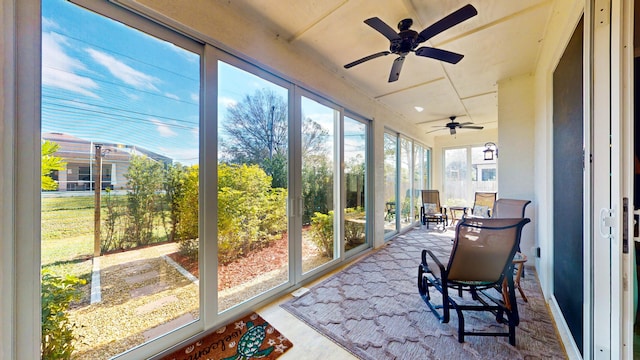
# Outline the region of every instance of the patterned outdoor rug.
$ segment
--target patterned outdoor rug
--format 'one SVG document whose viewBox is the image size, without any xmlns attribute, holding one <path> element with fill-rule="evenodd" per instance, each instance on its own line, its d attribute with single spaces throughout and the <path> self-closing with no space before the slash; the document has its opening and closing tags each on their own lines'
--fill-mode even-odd
<svg viewBox="0 0 640 360">
<path fill-rule="evenodd" d="M 275 359 L 292 347 L 292 343 L 257 314 L 253 313 L 224 326 L 208 335 L 161 358 L 163 360 L 213 360 L 226 359 L 230 360 L 251 359 Z"/>
<path fill-rule="evenodd" d="M 441 324 L 430 311 L 419 295 L 417 287 L 417 271 L 422 249 L 429 248 L 445 262 L 449 255 L 453 233 L 449 231 L 443 234 L 429 232 L 425 229 L 415 229 L 390 242 L 384 247 L 311 288 L 306 294 L 283 303 L 282 307 L 361 359 L 379 360 L 386 359 L 562 359 L 566 357 L 543 298 L 533 267 L 526 267 L 526 277 L 520 282 L 530 302 L 526 303 L 518 296 L 518 304 L 521 321 L 516 331 L 516 347 L 510 346 L 506 337 L 489 337 L 465 336 L 465 343 L 459 343 L 457 336 L 457 314 L 453 312 L 449 323 Z M 504 331 L 504 325 L 499 324 L 489 312 L 466 312 L 465 317 L 466 328 L 475 330 Z M 441 300 L 432 293 L 432 298 L 436 301 Z"/>
</svg>

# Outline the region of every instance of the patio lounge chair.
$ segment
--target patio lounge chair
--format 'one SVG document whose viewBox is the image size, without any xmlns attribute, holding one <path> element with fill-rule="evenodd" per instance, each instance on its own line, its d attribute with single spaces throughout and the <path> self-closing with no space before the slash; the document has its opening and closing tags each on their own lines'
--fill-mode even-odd
<svg viewBox="0 0 640 360">
<path fill-rule="evenodd" d="M 439 197 L 439 190 L 422 190 L 422 205 L 420 209 L 421 221 L 423 225 L 427 224 L 427 230 L 429 227 L 429 223 L 435 223 L 438 228 L 443 231 L 445 230 L 448 222 L 446 211 L 441 205 Z"/>
<path fill-rule="evenodd" d="M 473 207 L 471 208 L 471 212 L 469 215 L 477 217 L 482 217 L 486 218 L 488 217 L 492 217 L 492 212 L 496 198 L 497 193 L 493 192 L 476 192 L 475 195 Z"/>
<path fill-rule="evenodd" d="M 464 218 L 457 224 L 453 247 L 446 268 L 430 249 L 422 251 L 422 260 L 418 268 L 418 287 L 420 295 L 436 317 L 443 323 L 449 322 L 451 307 L 457 312 L 458 322 L 458 340 L 463 343 L 465 335 L 484 336 L 508 336 L 510 344 L 515 346 L 515 328 L 520 323 L 515 293 L 513 275 L 513 257 L 518 247 L 523 226 L 531 220 L 525 218 L 501 219 Z M 495 316 L 497 322 L 507 324 L 508 332 L 465 331 L 464 311 L 491 311 Z M 430 292 L 431 287 L 442 294 L 442 304 L 433 304 Z M 471 292 L 471 299 L 462 299 L 463 292 Z M 503 283 L 506 278 L 506 300 L 503 296 Z M 452 295 L 458 292 L 458 296 Z"/>
<path fill-rule="evenodd" d="M 525 218 L 526 207 L 532 202 L 530 200 L 510 199 L 503 198 L 496 200 L 494 205 L 493 218 Z M 514 258 L 514 261 L 517 265 L 515 281 L 515 285 L 524 301 L 527 302 L 528 300 L 523 290 L 520 285 L 521 278 L 525 276 L 524 264 L 527 260 L 527 257 L 521 253 L 520 247 L 518 247 L 517 252 Z"/>
</svg>

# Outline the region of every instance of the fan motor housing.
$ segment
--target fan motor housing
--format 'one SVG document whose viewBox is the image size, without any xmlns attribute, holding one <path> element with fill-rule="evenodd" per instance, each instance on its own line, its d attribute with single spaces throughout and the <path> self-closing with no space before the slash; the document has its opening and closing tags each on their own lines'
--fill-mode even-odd
<svg viewBox="0 0 640 360">
<path fill-rule="evenodd" d="M 416 48 L 419 43 L 417 40 L 419 35 L 416 31 L 408 29 L 402 31 L 398 34 L 401 39 L 392 40 L 390 44 L 390 51 L 395 54 L 404 54 L 408 53 Z"/>
</svg>

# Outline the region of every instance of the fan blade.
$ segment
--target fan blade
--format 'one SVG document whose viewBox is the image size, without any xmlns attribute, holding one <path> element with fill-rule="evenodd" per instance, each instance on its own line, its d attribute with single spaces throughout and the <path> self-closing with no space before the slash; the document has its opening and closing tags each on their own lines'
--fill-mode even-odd
<svg viewBox="0 0 640 360">
<path fill-rule="evenodd" d="M 484 128 L 481 126 L 460 126 L 460 128 L 469 129 L 475 129 L 480 130 Z"/>
<path fill-rule="evenodd" d="M 429 47 L 419 47 L 414 53 L 419 56 L 427 57 L 443 61 L 453 64 L 456 64 L 465 56 L 463 55 L 445 50 Z"/>
<path fill-rule="evenodd" d="M 446 16 L 440 20 L 426 28 L 419 33 L 419 42 L 423 42 L 444 31 L 476 15 L 477 15 L 477 10 L 470 4 L 468 4 L 463 7 L 452 13 Z"/>
<path fill-rule="evenodd" d="M 432 133 L 438 131 L 444 130 L 447 128 L 445 127 L 441 127 L 440 129 L 432 130 L 425 133 L 427 134 Z"/>
<path fill-rule="evenodd" d="M 462 123 L 459 123 L 459 126 L 464 126 L 474 124 L 471 122 L 466 122 Z"/>
<path fill-rule="evenodd" d="M 396 31 L 380 19 L 378 17 L 374 17 L 366 20 L 364 22 L 371 27 L 379 32 L 386 37 L 389 41 L 397 40 L 401 40 L 400 36 L 398 35 Z"/>
<path fill-rule="evenodd" d="M 388 82 L 393 82 L 398 80 L 403 64 L 405 57 L 401 56 L 397 58 L 394 61 L 390 74 Z"/>
<path fill-rule="evenodd" d="M 388 51 L 381 51 L 383 52 L 376 53 L 362 58 L 345 65 L 343 66 L 347 69 L 364 62 L 374 59 L 378 57 L 389 55 L 391 53 Z"/>
</svg>

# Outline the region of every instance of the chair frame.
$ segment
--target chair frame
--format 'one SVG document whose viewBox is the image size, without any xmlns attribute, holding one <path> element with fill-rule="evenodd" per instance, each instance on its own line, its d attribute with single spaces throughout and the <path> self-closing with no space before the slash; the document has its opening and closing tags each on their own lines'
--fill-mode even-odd
<svg viewBox="0 0 640 360">
<path fill-rule="evenodd" d="M 497 218 L 514 218 L 519 217 L 524 218 L 525 216 L 527 206 L 532 202 L 528 200 L 500 198 L 495 201 L 493 208 L 494 208 L 492 217 Z M 522 297 L 526 301 L 528 301 L 522 289 L 519 285 L 521 277 L 525 278 L 524 262 L 519 262 L 517 269 L 516 285 Z M 520 246 L 518 246 L 517 253 L 521 252 Z"/>
<path fill-rule="evenodd" d="M 504 219 L 492 219 L 466 218 L 459 221 L 456 227 L 456 235 L 447 268 L 445 267 L 434 253 L 427 249 L 422 251 L 422 261 L 418 268 L 418 287 L 420 295 L 435 316 L 443 323 L 448 323 L 450 319 L 450 308 L 456 309 L 458 319 L 458 342 L 463 343 L 465 335 L 480 336 L 507 336 L 510 344 L 515 346 L 515 329 L 520 320 L 517 306 L 513 274 L 514 265 L 512 260 L 520 241 L 522 227 L 531 220 L 526 218 Z M 473 281 L 469 280 L 461 281 L 453 280 L 449 278 L 457 251 L 460 232 L 463 227 L 469 227 L 479 231 L 483 229 L 498 230 L 507 230 L 515 228 L 513 245 L 508 253 L 505 253 L 504 262 L 501 272 L 496 278 L 491 280 Z M 477 332 L 465 330 L 464 317 L 463 311 L 489 311 L 495 315 L 497 322 L 508 324 L 508 332 Z M 470 292 L 475 303 L 471 304 L 464 303 L 457 301 L 450 296 L 450 292 L 455 290 L 462 296 L 463 291 Z M 432 287 L 442 294 L 442 304 L 433 304 L 429 291 Z M 429 266 L 427 255 L 431 258 L 438 268 L 440 276 L 435 275 Z M 503 297 L 503 285 L 506 279 L 506 298 Z"/>
<path fill-rule="evenodd" d="M 441 205 L 438 190 L 422 190 L 421 193 L 422 202 L 420 206 L 420 215 L 421 223 L 427 226 L 428 230 L 430 222 L 437 224 L 442 224 L 441 230 L 445 231 L 448 224 L 448 217 L 445 209 Z M 424 203 L 431 203 L 436 204 L 436 209 L 438 209 L 440 213 L 428 214 L 426 213 L 424 207 Z"/>
</svg>

